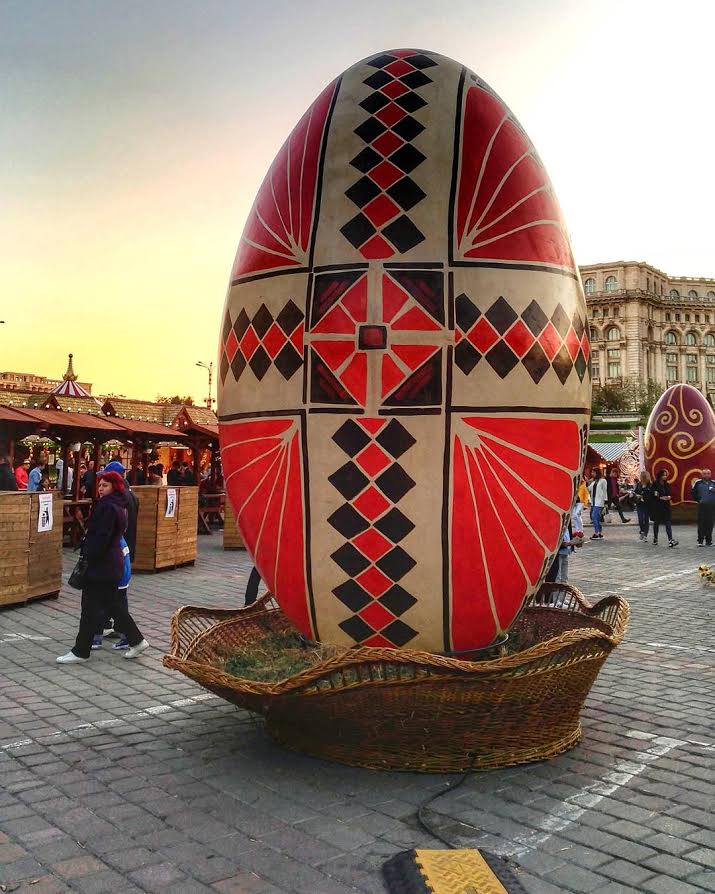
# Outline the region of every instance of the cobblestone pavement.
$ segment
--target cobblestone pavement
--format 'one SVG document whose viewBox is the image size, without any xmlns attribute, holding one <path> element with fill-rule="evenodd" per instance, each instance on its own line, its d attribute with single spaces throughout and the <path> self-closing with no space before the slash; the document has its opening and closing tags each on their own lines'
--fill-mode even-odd
<svg viewBox="0 0 715 894">
<path fill-rule="evenodd" d="M 170 892 L 174 894 L 335 894 L 383 892 L 379 866 L 393 853 L 415 846 L 442 846 L 419 828 L 415 807 L 432 794 L 447 791 L 428 813 L 436 830 L 462 846 L 479 846 L 511 857 L 529 894 L 567 892 L 683 894 L 715 890 L 715 778 L 713 590 L 701 585 L 694 570 L 715 553 L 695 548 L 693 528 L 680 528 L 678 549 L 639 543 L 633 525 L 608 527 L 605 541 L 587 544 L 571 561 L 571 578 L 590 597 L 617 590 L 630 600 L 633 612 L 627 640 L 606 663 L 584 710 L 584 742 L 554 761 L 470 776 L 455 792 L 447 789 L 460 777 L 372 772 L 332 765 L 283 751 L 267 738 L 260 723 L 161 665 L 171 613 L 183 603 L 235 606 L 243 591 L 249 568 L 244 553 L 222 553 L 220 537 L 202 538 L 196 567 L 133 579 L 129 602 L 153 649 L 136 662 L 125 662 L 106 645 L 86 666 L 58 666 L 53 659 L 72 645 L 78 614 L 78 595 L 65 587 L 58 598 L 0 612 L 0 891 L 47 892 Z"/>
</svg>

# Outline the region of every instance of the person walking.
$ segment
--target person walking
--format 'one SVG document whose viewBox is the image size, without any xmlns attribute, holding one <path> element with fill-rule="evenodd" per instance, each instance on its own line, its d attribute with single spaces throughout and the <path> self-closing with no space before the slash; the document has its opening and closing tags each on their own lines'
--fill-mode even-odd
<svg viewBox="0 0 715 894">
<path fill-rule="evenodd" d="M 17 491 L 18 487 L 14 472 L 13 471 L 10 460 L 5 454 L 0 453 L 0 491 Z"/>
<path fill-rule="evenodd" d="M 671 520 L 672 516 L 671 509 L 672 498 L 668 481 L 668 471 L 662 468 L 657 474 L 651 490 L 652 498 L 650 504 L 650 516 L 653 523 L 653 544 L 657 545 L 660 524 L 664 524 L 671 549 L 678 545 L 678 541 L 674 540 L 672 533 Z"/>
<path fill-rule="evenodd" d="M 67 653 L 56 659 L 58 663 L 79 663 L 89 661 L 93 638 L 106 613 L 110 613 L 119 629 L 127 636 L 130 646 L 124 654 L 125 658 L 132 659 L 137 657 L 149 646 L 120 597 L 118 587 L 125 570 L 125 560 L 121 542 L 127 526 L 127 503 L 123 477 L 116 472 L 105 472 L 98 475 L 98 502 L 89 520 L 87 532 L 82 545 L 82 555 L 88 561 L 82 596 L 80 624 L 74 647 Z"/>
<path fill-rule="evenodd" d="M 594 528 L 594 533 L 590 539 L 603 539 L 602 526 L 601 517 L 608 499 L 607 485 L 605 480 L 599 467 L 592 468 L 592 476 L 588 489 L 591 506 L 591 518 Z"/>
<path fill-rule="evenodd" d="M 620 496 L 620 489 L 617 470 L 614 466 L 611 470 L 607 480 L 608 497 L 606 506 L 615 508 L 619 515 L 622 523 L 626 523 L 630 522 L 630 518 L 625 517 L 621 507 Z"/>
<path fill-rule="evenodd" d="M 639 534 L 641 542 L 647 542 L 650 524 L 649 513 L 649 506 L 652 494 L 652 479 L 649 473 L 644 470 L 640 475 L 639 479 L 635 485 L 633 492 L 639 524 Z"/>
<path fill-rule="evenodd" d="M 691 491 L 692 497 L 698 504 L 698 513 L 697 517 L 698 525 L 697 542 L 699 546 L 712 546 L 712 536 L 715 517 L 715 482 L 711 478 L 711 470 L 704 467 L 701 471 L 702 477 L 693 484 Z"/>
</svg>

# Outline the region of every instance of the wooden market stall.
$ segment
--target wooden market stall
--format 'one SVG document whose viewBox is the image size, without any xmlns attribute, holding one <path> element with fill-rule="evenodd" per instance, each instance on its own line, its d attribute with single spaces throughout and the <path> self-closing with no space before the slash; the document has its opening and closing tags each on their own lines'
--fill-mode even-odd
<svg viewBox="0 0 715 894">
<path fill-rule="evenodd" d="M 134 571 L 155 572 L 193 564 L 197 554 L 198 489 L 194 486 L 176 487 L 161 487 L 149 485 L 133 487 L 132 490 L 139 502 L 137 525 L 136 553 L 132 567 Z"/>
<path fill-rule="evenodd" d="M 25 603 L 30 600 L 48 596 L 57 596 L 61 586 L 62 562 L 62 498 L 58 492 L 42 493 L 15 492 L 0 492 L 0 591 L 0 606 Z"/>
<path fill-rule="evenodd" d="M 245 549 L 246 547 L 236 523 L 235 516 L 229 500 L 226 498 L 224 516 L 223 543 L 224 550 L 232 550 Z"/>
</svg>

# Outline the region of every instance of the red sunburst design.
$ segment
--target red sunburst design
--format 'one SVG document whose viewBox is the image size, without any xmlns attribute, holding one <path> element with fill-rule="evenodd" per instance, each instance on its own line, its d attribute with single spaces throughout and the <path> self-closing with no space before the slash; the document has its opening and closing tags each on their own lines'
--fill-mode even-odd
<svg viewBox="0 0 715 894">
<path fill-rule="evenodd" d="M 304 511 L 299 424 L 293 419 L 263 419 L 220 424 L 223 469 L 226 475 L 226 489 L 236 516 L 237 524 L 260 575 L 287 615 L 305 635 L 315 639 L 316 634 L 311 621 L 307 591 L 304 549 Z"/>
<path fill-rule="evenodd" d="M 452 604 L 451 635 L 454 649 L 468 649 L 486 645 L 510 626 L 528 594 L 537 587 L 549 564 L 544 561 L 557 551 L 562 537 L 563 515 L 572 509 L 574 478 L 580 462 L 579 426 L 573 421 L 476 416 L 463 418 L 457 425 L 453 444 L 451 549 L 452 553 Z"/>
<path fill-rule="evenodd" d="M 332 100 L 338 83 L 337 79 L 325 88 L 295 127 L 275 158 L 260 188 L 246 223 L 239 245 L 231 276 L 232 280 L 247 274 L 268 270 L 304 266 L 307 262 L 315 204 L 320 148 Z"/>
<path fill-rule="evenodd" d="M 465 258 L 544 263 L 574 269 L 574 263 L 562 216 L 548 176 L 530 141 L 508 108 L 493 93 L 481 86 L 472 86 L 467 89 L 464 101 L 459 183 L 457 195 L 455 236 L 458 252 Z"/>
</svg>

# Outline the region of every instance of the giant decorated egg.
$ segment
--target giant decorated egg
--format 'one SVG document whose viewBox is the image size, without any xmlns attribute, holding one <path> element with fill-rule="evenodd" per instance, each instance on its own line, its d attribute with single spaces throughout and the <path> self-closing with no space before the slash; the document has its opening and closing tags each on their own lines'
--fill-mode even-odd
<svg viewBox="0 0 715 894">
<path fill-rule="evenodd" d="M 668 388 L 655 404 L 648 421 L 644 441 L 646 468 L 653 478 L 662 470 L 667 470 L 673 506 L 685 502 L 692 502 L 691 489 L 694 482 L 701 477 L 701 468 L 715 469 L 715 416 L 710 405 L 700 391 L 688 384 L 677 384 Z"/>
<path fill-rule="evenodd" d="M 310 638 L 350 646 L 459 651 L 485 646 L 506 630 L 544 577 L 561 540 L 585 452 L 590 402 L 589 344 L 584 297 L 562 216 L 543 163 L 513 114 L 488 85 L 464 66 L 436 53 L 403 48 L 371 56 L 348 69 L 321 92 L 284 142 L 260 187 L 237 250 L 224 313 L 220 350 L 220 430 L 226 485 L 241 533 L 264 581 L 292 621 Z"/>
</svg>

